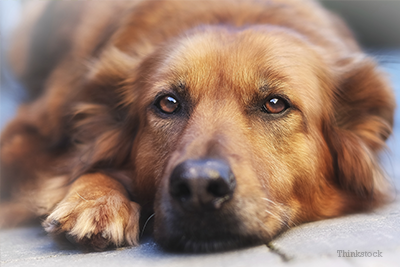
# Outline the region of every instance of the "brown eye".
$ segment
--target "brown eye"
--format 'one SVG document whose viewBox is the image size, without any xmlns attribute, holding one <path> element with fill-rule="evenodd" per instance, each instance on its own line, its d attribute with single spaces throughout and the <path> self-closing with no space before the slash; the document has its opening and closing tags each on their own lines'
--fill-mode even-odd
<svg viewBox="0 0 400 267">
<path fill-rule="evenodd" d="M 179 103 L 178 102 L 174 97 L 170 96 L 164 96 L 159 99 L 157 106 L 163 113 L 170 114 L 174 113 L 179 107 Z"/>
<path fill-rule="evenodd" d="M 272 97 L 267 100 L 268 101 L 264 104 L 264 108 L 267 113 L 276 114 L 280 113 L 286 110 L 289 106 L 287 102 L 287 101 L 280 97 Z"/>
</svg>

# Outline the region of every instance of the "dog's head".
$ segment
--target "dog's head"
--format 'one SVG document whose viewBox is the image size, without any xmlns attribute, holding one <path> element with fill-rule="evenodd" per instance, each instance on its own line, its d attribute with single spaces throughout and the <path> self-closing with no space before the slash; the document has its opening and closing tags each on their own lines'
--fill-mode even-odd
<svg viewBox="0 0 400 267">
<path fill-rule="evenodd" d="M 224 249 L 267 241 L 282 230 L 301 222 L 336 216 L 352 211 L 368 208 L 382 201 L 384 188 L 383 178 L 377 162 L 377 153 L 390 133 L 394 106 L 390 90 L 370 59 L 354 55 L 344 58 L 321 54 L 318 48 L 295 34 L 275 27 L 252 28 L 237 30 L 215 27 L 204 27 L 195 30 L 160 47 L 140 64 L 134 78 L 124 86 L 125 105 L 131 108 L 129 112 L 139 123 L 132 151 L 135 173 L 135 190 L 139 200 L 155 194 L 155 236 L 159 243 L 168 248 L 192 251 L 206 251 Z"/>
</svg>

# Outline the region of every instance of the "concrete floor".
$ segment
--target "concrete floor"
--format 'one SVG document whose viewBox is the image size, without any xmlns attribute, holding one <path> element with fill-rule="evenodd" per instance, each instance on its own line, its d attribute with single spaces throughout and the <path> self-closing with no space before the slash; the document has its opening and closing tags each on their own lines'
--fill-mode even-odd
<svg viewBox="0 0 400 267">
<path fill-rule="evenodd" d="M 193 255 L 165 253 L 149 237 L 142 241 L 140 247 L 126 248 L 97 253 L 83 253 L 66 244 L 57 244 L 44 232 L 40 226 L 33 226 L 14 229 L 0 230 L 0 265 L 13 267 L 22 266 L 55 266 L 59 267 L 68 266 L 78 267 L 89 266 L 149 266 L 153 267 L 160 266 L 284 266 L 399 266 L 400 258 L 400 201 L 398 197 L 392 204 L 368 214 L 358 214 L 327 220 L 300 225 L 286 232 L 267 245 L 221 253 Z M 396 187 L 400 189 L 400 145 L 397 139 L 400 134 L 400 117 L 397 111 L 394 136 L 389 141 L 390 151 L 382 156 L 382 161 L 384 166 Z M 400 50 L 388 52 L 383 50 L 377 57 L 378 61 L 382 62 L 382 67 L 389 73 L 395 87 L 398 103 L 400 99 Z M 3 95 L 0 104 L 3 122 L 8 119 L 16 105 L 7 96 Z M 370 252 L 372 257 L 344 257 L 343 252 Z"/>
<path fill-rule="evenodd" d="M 1 253 L 1 266 L 17 267 L 22 266 L 60 267 L 69 266 L 80 267 L 93 266 L 133 266 L 137 267 L 178 266 L 231 266 L 373 266 L 397 266 L 400 259 L 400 202 L 395 202 L 385 208 L 369 214 L 359 214 L 301 225 L 286 232 L 267 245 L 221 253 L 192 255 L 167 253 L 163 251 L 149 238 L 145 239 L 138 248 L 125 248 L 103 252 L 83 253 L 66 244 L 59 244 L 55 242 L 38 226 L 6 230 L 0 231 Z M 371 257 L 345 257 L 344 253 L 339 251 L 350 252 L 371 252 Z"/>
</svg>

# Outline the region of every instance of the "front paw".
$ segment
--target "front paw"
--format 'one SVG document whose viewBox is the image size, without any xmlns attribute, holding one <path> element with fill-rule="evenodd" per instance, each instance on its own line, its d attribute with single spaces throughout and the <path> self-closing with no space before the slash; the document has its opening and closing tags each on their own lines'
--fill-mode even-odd
<svg viewBox="0 0 400 267">
<path fill-rule="evenodd" d="M 93 199 L 87 196 L 85 197 L 76 192 L 70 194 L 59 204 L 43 223 L 43 226 L 46 231 L 53 234 L 66 234 L 69 240 L 76 243 L 86 249 L 98 251 L 104 250 L 110 247 L 118 247 L 127 245 L 132 246 L 138 245 L 140 205 L 128 200 L 123 194 L 115 190 L 112 190 L 107 193 L 97 198 Z"/>
</svg>

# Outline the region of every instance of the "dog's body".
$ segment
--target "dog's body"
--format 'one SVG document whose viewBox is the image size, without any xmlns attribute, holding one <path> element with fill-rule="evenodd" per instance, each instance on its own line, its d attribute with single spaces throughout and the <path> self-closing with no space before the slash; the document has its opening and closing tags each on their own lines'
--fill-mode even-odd
<svg viewBox="0 0 400 267">
<path fill-rule="evenodd" d="M 12 66 L 31 93 L 32 100 L 21 107 L 16 117 L 3 132 L 1 142 L 1 190 L 3 201 L 2 208 L 4 224 L 21 221 L 34 214 L 48 216 L 43 224 L 48 233 L 67 233 L 79 244 L 100 250 L 109 246 L 136 245 L 138 241 L 140 211 L 144 221 L 154 212 L 154 234 L 157 241 L 166 248 L 193 251 L 211 251 L 267 242 L 281 231 L 297 224 L 372 208 L 384 202 L 387 188 L 376 158 L 392 128 L 394 105 L 392 91 L 372 60 L 363 54 L 350 33 L 341 21 L 311 1 L 280 0 L 266 1 L 233 1 L 54 1 L 35 8 L 19 29 L 19 35 L 25 37 L 16 41 L 11 51 Z"/>
</svg>

